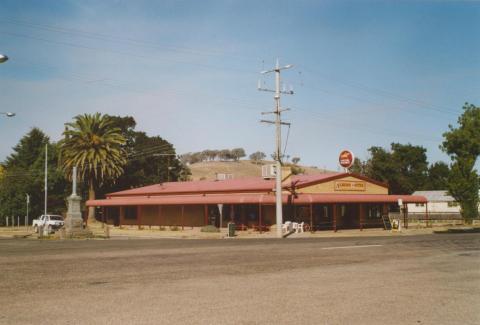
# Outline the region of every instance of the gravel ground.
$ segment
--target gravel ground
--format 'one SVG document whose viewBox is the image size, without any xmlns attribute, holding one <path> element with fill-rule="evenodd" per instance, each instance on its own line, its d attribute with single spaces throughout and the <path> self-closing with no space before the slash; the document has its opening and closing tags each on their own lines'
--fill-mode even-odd
<svg viewBox="0 0 480 325">
<path fill-rule="evenodd" d="M 0 239 L 0 324 L 295 324 L 480 324 L 480 234 L 446 234 L 393 237 L 309 238 L 231 240 L 190 240 L 166 239 L 42 241 L 25 239 Z"/>
</svg>

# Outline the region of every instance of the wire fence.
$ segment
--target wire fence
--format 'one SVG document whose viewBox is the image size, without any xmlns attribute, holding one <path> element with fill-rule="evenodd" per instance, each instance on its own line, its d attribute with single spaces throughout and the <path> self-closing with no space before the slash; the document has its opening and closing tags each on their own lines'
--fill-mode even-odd
<svg viewBox="0 0 480 325">
<path fill-rule="evenodd" d="M 16 215 L 18 216 L 1 216 L 0 219 L 0 227 L 5 227 L 14 229 L 18 229 L 22 228 L 27 229 L 30 227 L 30 221 L 28 217 L 26 216 L 20 216 Z"/>
</svg>

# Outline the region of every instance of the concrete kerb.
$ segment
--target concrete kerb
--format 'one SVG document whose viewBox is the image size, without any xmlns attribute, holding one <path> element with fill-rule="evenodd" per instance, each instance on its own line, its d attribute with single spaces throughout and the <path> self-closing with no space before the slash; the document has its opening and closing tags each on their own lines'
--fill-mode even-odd
<svg viewBox="0 0 480 325">
<path fill-rule="evenodd" d="M 226 229 L 222 229 L 221 233 L 202 233 L 199 228 L 188 229 L 176 231 L 162 230 L 164 231 L 144 229 L 140 230 L 132 228 L 126 229 L 112 228 L 110 234 L 112 239 L 141 238 L 164 238 L 187 239 L 227 239 L 276 238 L 275 232 L 259 232 L 250 230 L 246 231 L 237 231 L 234 238 L 228 237 Z M 352 237 L 392 236 L 405 236 L 429 234 L 433 233 L 432 228 L 422 229 L 408 229 L 400 232 L 392 231 L 388 231 L 378 228 L 373 229 L 365 229 L 361 231 L 357 229 L 347 230 L 341 230 L 334 232 L 330 230 L 322 231 L 318 231 L 314 233 L 307 232 L 301 233 L 295 233 L 289 236 L 289 238 L 305 238 Z"/>
<path fill-rule="evenodd" d="M 152 229 L 139 229 L 135 227 L 124 228 L 110 227 L 110 239 L 159 239 L 163 238 L 176 239 L 248 239 L 271 238 L 276 238 L 275 232 L 264 232 L 260 233 L 252 230 L 242 231 L 237 231 L 235 237 L 231 238 L 227 237 L 227 229 L 222 229 L 221 233 L 202 233 L 199 227 L 190 228 L 176 231 Z M 314 233 L 308 232 L 291 234 L 288 238 L 323 238 L 346 237 L 365 237 L 406 236 L 432 234 L 433 232 L 449 228 L 438 227 L 433 228 L 413 229 L 405 229 L 400 232 L 384 230 L 380 228 L 366 229 L 361 231 L 357 229 L 333 231 L 332 230 L 318 231 Z M 0 227 L 0 237 L 7 238 L 16 238 L 37 239 L 37 236 L 31 231 L 27 231 L 8 229 L 4 227 Z"/>
</svg>

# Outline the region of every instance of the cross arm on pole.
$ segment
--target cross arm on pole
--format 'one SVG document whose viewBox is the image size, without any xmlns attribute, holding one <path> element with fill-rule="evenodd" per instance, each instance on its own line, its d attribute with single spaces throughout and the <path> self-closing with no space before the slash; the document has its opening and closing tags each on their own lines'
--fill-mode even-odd
<svg viewBox="0 0 480 325">
<path fill-rule="evenodd" d="M 267 112 L 261 112 L 262 115 L 273 114 L 277 114 L 277 112 L 275 111 L 269 111 Z M 289 111 L 292 109 L 288 108 L 284 108 L 286 109 L 280 109 L 279 111 L 280 113 L 285 111 Z"/>
<path fill-rule="evenodd" d="M 289 95 L 293 95 L 294 93 L 294 91 L 292 90 L 283 90 L 279 91 L 279 93 Z M 270 92 L 275 93 L 276 91 L 271 89 L 263 88 L 258 87 L 257 89 L 260 91 Z"/>
<path fill-rule="evenodd" d="M 274 121 L 264 120 L 260 120 L 260 122 L 265 123 L 272 124 L 276 124 L 276 122 Z M 292 123 L 284 122 L 280 122 L 281 125 L 286 125 L 290 126 L 291 124 Z"/>
</svg>

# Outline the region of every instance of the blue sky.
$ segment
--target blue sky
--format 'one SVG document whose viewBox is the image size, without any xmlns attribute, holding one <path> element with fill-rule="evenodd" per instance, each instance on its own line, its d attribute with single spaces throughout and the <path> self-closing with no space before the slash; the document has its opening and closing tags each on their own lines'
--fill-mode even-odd
<svg viewBox="0 0 480 325">
<path fill-rule="evenodd" d="M 260 112 L 272 110 L 274 103 L 271 94 L 256 91 L 259 71 L 272 67 L 277 56 L 283 64 L 291 63 L 296 66 L 282 75 L 285 84 L 294 88 L 295 95 L 282 97 L 282 106 L 292 108 L 283 118 L 292 123 L 285 154 L 301 157 L 302 164 L 337 169 L 338 152 L 347 147 L 363 160 L 368 157 L 367 149 L 372 146 L 389 147 L 391 142 L 410 143 L 427 147 L 429 162 L 449 159 L 438 147 L 449 124 L 455 124 L 464 101 L 480 105 L 480 2 L 471 1 L 127 1 L 2 1 L 0 16 L 0 52 L 12 58 L 0 67 L 0 111 L 15 111 L 18 115 L 13 119 L 0 118 L 0 160 L 4 159 L 22 136 L 33 126 L 41 128 L 54 140 L 60 139 L 64 124 L 78 114 L 92 112 L 134 116 L 139 130 L 163 137 L 174 144 L 178 153 L 208 149 L 244 147 L 248 153 L 259 150 L 269 153 L 274 152 L 274 128 L 259 123 Z M 263 78 L 267 86 L 273 86 L 272 78 Z"/>
</svg>

